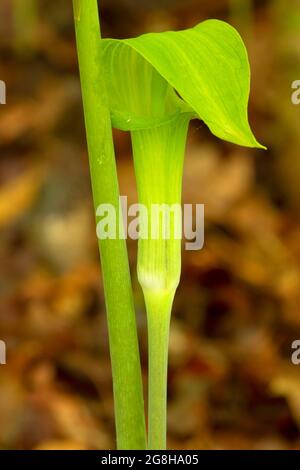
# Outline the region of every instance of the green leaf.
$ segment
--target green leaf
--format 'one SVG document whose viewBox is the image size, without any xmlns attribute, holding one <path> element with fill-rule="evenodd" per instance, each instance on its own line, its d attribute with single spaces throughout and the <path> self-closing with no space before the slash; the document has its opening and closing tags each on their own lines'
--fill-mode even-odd
<svg viewBox="0 0 300 470">
<path fill-rule="evenodd" d="M 190 113 L 191 118 L 197 117 L 205 122 L 213 134 L 220 138 L 243 146 L 263 148 L 254 137 L 248 122 L 248 104 L 250 88 L 250 69 L 246 50 L 242 40 L 236 30 L 225 22 L 214 20 L 208 20 L 191 29 L 183 31 L 146 34 L 136 38 L 123 40 L 108 39 L 103 41 L 103 47 L 106 77 L 109 91 L 113 125 L 124 130 L 136 130 L 157 126 L 176 118 L 179 113 Z"/>
</svg>

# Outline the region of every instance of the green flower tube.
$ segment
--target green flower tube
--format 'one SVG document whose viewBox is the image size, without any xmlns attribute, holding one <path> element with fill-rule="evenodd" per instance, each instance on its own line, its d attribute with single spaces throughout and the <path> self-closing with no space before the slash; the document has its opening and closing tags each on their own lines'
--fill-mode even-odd
<svg viewBox="0 0 300 470">
<path fill-rule="evenodd" d="M 154 449 L 164 449 L 166 445 L 166 418 L 167 368 L 169 330 L 170 318 L 174 296 L 180 279 L 181 267 L 181 212 L 180 207 L 184 153 L 189 120 L 186 115 L 181 114 L 171 122 L 155 128 L 132 132 L 132 141 L 135 171 L 137 183 L 139 202 L 146 208 L 148 216 L 145 220 L 140 218 L 140 230 L 142 234 L 139 240 L 138 253 L 138 278 L 143 291 L 146 305 L 148 321 L 149 377 L 149 448 Z"/>
</svg>

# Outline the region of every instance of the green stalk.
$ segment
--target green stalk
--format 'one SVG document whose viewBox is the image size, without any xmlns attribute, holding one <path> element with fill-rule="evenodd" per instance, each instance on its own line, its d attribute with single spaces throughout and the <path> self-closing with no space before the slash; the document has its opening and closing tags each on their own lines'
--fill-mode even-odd
<svg viewBox="0 0 300 470">
<path fill-rule="evenodd" d="M 169 330 L 172 306 L 175 294 L 169 293 L 165 295 L 159 293 L 157 294 L 148 294 L 145 298 L 148 322 L 149 371 L 148 424 L 148 447 L 152 450 L 166 450 L 167 421 L 167 381 L 168 359 Z"/>
<path fill-rule="evenodd" d="M 147 208 L 148 220 L 146 225 L 145 219 L 141 216 L 138 255 L 138 278 L 143 290 L 147 311 L 148 327 L 149 373 L 148 419 L 149 425 L 148 433 L 149 437 L 148 444 L 149 449 L 156 450 L 162 450 L 166 448 L 166 414 L 168 347 L 170 318 L 173 301 L 180 278 L 181 266 L 181 215 L 175 210 L 171 212 L 172 207 L 180 207 L 184 153 L 188 126 L 190 115 L 181 114 L 170 123 L 154 128 L 132 132 L 132 140 L 135 169 L 139 198 L 139 202 Z M 160 206 L 162 210 L 158 214 L 152 212 L 154 205 Z M 157 229 L 154 237 L 153 229 Z M 170 234 L 166 232 L 170 227 Z"/>
<path fill-rule="evenodd" d="M 137 334 L 129 267 L 125 241 L 121 239 L 108 239 L 99 241 L 108 322 L 114 393 L 117 440 L 118 449 L 146 449 L 146 438 L 141 374 Z M 110 111 L 108 105 L 106 85 L 102 67 L 101 36 L 97 0 L 73 0 L 77 45 L 89 156 L 92 185 L 95 208 L 104 203 L 113 205 L 119 218 L 119 192 L 111 128 Z"/>
</svg>

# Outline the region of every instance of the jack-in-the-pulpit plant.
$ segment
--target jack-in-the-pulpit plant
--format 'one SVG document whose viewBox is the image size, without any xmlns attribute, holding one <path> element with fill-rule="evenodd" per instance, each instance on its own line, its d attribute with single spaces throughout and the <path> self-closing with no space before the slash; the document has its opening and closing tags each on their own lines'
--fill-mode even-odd
<svg viewBox="0 0 300 470">
<path fill-rule="evenodd" d="M 87 81 L 95 103 L 90 102 L 85 107 L 86 121 L 90 108 L 99 106 L 97 100 L 105 102 L 109 110 L 112 126 L 131 133 L 134 162 L 139 202 L 148 209 L 148 219 L 140 217 L 140 237 L 138 245 L 138 276 L 145 298 L 148 322 L 149 363 L 148 424 L 148 449 L 164 449 L 166 445 L 166 410 L 168 345 L 170 317 L 175 293 L 180 279 L 181 265 L 181 220 L 176 209 L 181 200 L 181 195 L 184 155 L 189 122 L 195 118 L 203 120 L 214 135 L 222 139 L 242 146 L 262 148 L 253 135 L 248 122 L 248 105 L 250 85 L 250 72 L 246 49 L 241 38 L 234 28 L 221 21 L 210 20 L 184 31 L 146 34 L 137 38 L 124 40 L 109 39 L 99 40 L 99 48 L 92 66 L 98 68 L 99 74 Z M 77 1 L 77 32 L 88 5 L 96 4 L 96 0 Z M 99 122 L 90 123 L 90 134 L 102 133 L 103 116 L 98 115 Z M 93 185 L 102 184 L 101 167 L 97 169 L 91 166 Z M 92 42 L 82 47 L 81 55 L 95 53 L 90 49 L 96 45 Z M 152 209 L 153 205 L 161 208 L 154 218 Z M 104 152 L 98 147 L 99 157 Z M 79 51 L 81 41 L 77 34 Z M 122 362 L 122 353 L 117 360 Z M 83 95 L 85 85 L 82 78 Z M 87 133 L 89 141 L 89 130 L 87 125 Z M 128 359 L 124 357 L 124 365 Z"/>
</svg>

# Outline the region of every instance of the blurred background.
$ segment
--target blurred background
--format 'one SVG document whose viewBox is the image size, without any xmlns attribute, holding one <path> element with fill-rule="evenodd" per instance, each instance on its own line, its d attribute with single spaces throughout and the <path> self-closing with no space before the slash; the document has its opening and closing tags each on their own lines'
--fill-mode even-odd
<svg viewBox="0 0 300 470">
<path fill-rule="evenodd" d="M 170 339 L 169 400 L 169 447 L 175 449 L 300 449 L 300 366 L 291 365 L 292 342 L 300 337 L 300 108 L 291 103 L 291 83 L 300 78 L 300 0 L 101 0 L 102 31 L 104 36 L 123 38 L 147 32 L 190 27 L 207 18 L 222 18 L 237 27 L 248 47 L 252 71 L 250 121 L 257 138 L 269 148 L 267 152 L 239 148 L 214 138 L 203 124 L 196 121 L 191 126 L 186 158 L 184 182 L 184 202 L 204 203 L 206 207 L 206 242 L 203 251 L 183 253 L 182 282 L 176 297 Z M 7 365 L 0 365 L 0 449 L 114 449 L 114 430 L 112 388 L 105 313 L 93 214 L 71 6 L 71 0 L 0 0 L 0 79 L 7 83 L 7 104 L 0 107 L 0 339 L 7 343 Z M 129 135 L 116 131 L 115 138 L 121 192 L 136 202 L 136 195 Z M 136 244 L 130 241 L 129 245 L 145 384 L 147 375 L 146 322 L 143 300 L 135 275 Z"/>
</svg>

